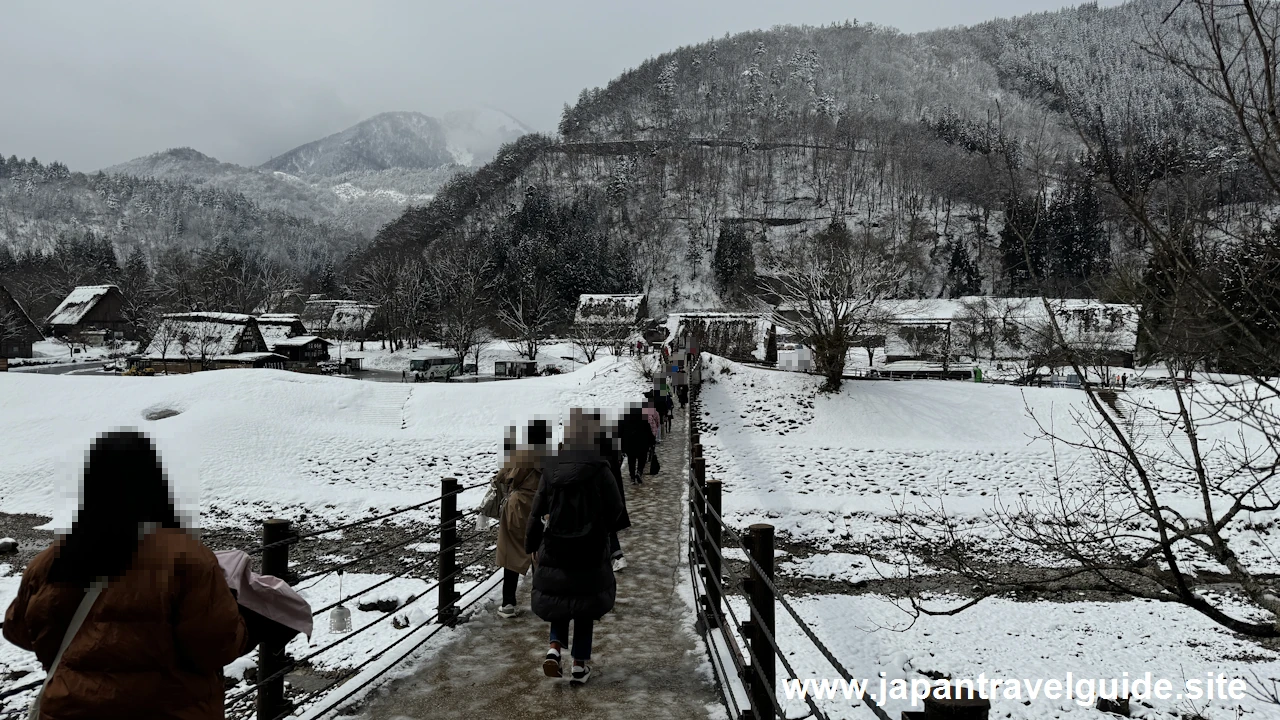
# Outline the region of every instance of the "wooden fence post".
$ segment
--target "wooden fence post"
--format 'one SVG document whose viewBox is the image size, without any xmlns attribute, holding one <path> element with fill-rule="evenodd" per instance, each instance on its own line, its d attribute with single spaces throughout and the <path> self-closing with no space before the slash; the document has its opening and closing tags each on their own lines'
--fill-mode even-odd
<svg viewBox="0 0 1280 720">
<path fill-rule="evenodd" d="M 456 625 L 458 614 L 456 603 L 458 597 L 455 590 L 457 527 L 457 496 L 459 485 L 457 478 L 448 477 L 442 480 L 440 547 L 438 554 L 438 579 L 437 596 L 438 618 L 441 624 L 451 627 Z"/>
<path fill-rule="evenodd" d="M 287 709 L 284 697 L 284 674 L 271 678 L 286 667 L 285 643 L 278 640 L 263 641 L 259 644 L 257 677 L 259 684 L 256 697 L 256 712 L 258 720 L 273 720 Z M 263 575 L 269 575 L 284 579 L 289 575 L 289 539 L 293 536 L 290 520 L 272 518 L 264 521 L 262 529 L 262 541 L 264 548 L 262 552 L 261 571 Z"/>
<path fill-rule="evenodd" d="M 721 508 L 721 483 L 719 479 L 711 478 L 704 483 L 704 491 L 706 498 L 706 505 L 703 516 L 706 533 L 703 539 L 703 550 L 706 561 L 706 576 L 704 582 L 706 589 L 706 601 L 709 606 L 707 616 L 708 628 L 718 627 L 718 615 L 721 610 L 721 597 L 722 565 L 721 561 L 722 531 L 719 519 Z"/>
<path fill-rule="evenodd" d="M 773 581 L 774 543 L 774 526 L 767 524 L 754 524 L 749 527 L 751 557 L 764 573 L 763 577 L 755 565 L 749 565 L 748 599 L 759 618 L 750 620 L 749 646 L 758 664 L 753 660 L 750 670 L 750 693 L 756 714 L 756 720 L 774 720 L 776 713 L 774 705 L 775 699 L 776 665 L 775 652 L 768 637 L 775 637 L 775 613 L 773 592 L 763 578 Z M 761 627 L 769 634 L 760 631 Z"/>
</svg>

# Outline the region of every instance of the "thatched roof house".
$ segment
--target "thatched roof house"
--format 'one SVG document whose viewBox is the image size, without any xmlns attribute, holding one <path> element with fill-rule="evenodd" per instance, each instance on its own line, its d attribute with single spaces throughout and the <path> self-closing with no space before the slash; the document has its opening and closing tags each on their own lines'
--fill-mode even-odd
<svg viewBox="0 0 1280 720">
<path fill-rule="evenodd" d="M 157 327 L 147 348 L 140 354 L 139 359 L 155 369 L 170 372 L 189 372 L 233 366 L 269 366 L 275 359 L 244 355 L 270 353 L 254 316 L 244 314 L 208 312 L 166 314 Z"/>
<path fill-rule="evenodd" d="M 582 294 L 579 299 L 574 319 L 576 325 L 599 325 L 630 326 L 637 325 L 648 316 L 647 296 L 643 294 Z"/>
<path fill-rule="evenodd" d="M 79 286 L 72 290 L 49 316 L 45 323 L 51 335 L 72 338 L 85 342 L 99 344 L 110 339 L 124 339 L 131 336 L 132 330 L 124 316 L 125 299 L 118 287 L 114 285 L 97 285 L 93 286 Z"/>
<path fill-rule="evenodd" d="M 33 344 L 44 339 L 38 327 L 8 290 L 0 284 L 0 358 L 27 358 L 33 356 Z"/>
<path fill-rule="evenodd" d="M 667 325 L 671 330 L 669 337 L 676 338 L 687 335 L 690 347 L 736 361 L 766 361 L 773 362 L 777 360 L 777 347 L 775 327 L 766 315 L 757 313 L 705 311 L 692 311 L 668 315 Z"/>
<path fill-rule="evenodd" d="M 363 338 L 372 330 L 375 324 L 378 305 L 352 300 L 311 299 L 306 302 L 300 318 L 308 333 L 319 335 L 326 335 L 352 339 Z"/>
</svg>

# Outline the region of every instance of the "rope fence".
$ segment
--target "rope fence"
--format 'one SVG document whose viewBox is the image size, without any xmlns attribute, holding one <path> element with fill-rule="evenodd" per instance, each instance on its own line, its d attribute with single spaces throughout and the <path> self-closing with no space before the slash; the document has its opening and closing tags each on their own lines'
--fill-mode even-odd
<svg viewBox="0 0 1280 720">
<path fill-rule="evenodd" d="M 721 483 L 707 478 L 700 435 L 701 387 L 696 381 L 689 387 L 689 406 L 688 555 L 700 627 L 706 637 L 712 630 L 720 630 L 734 671 L 732 675 L 708 636 L 707 646 L 727 710 L 735 720 L 800 720 L 805 717 L 826 720 L 830 715 L 807 693 L 804 698 L 808 713 L 789 717 L 777 699 L 776 664 L 779 660 L 789 678 L 800 679 L 778 639 L 775 624 L 775 607 L 781 607 L 813 648 L 847 683 L 854 678 L 779 590 L 774 579 L 774 527 L 767 524 L 753 524 L 744 536 L 727 523 L 721 513 Z M 741 583 L 741 594 L 726 585 L 722 571 L 725 559 L 723 549 L 726 541 L 745 556 L 747 576 Z M 891 720 L 888 714 L 871 696 L 857 698 L 881 720 Z M 740 681 L 746 689 L 747 707 L 740 706 L 733 682 Z M 747 609 L 745 622 L 738 616 L 730 599 L 734 597 Z"/>
<path fill-rule="evenodd" d="M 461 564 L 457 563 L 457 551 L 489 532 L 485 528 L 458 538 L 458 524 L 479 514 L 479 506 L 464 513 L 457 511 L 457 499 L 462 493 L 489 485 L 489 480 L 461 487 L 455 478 L 444 478 L 439 496 L 426 501 L 363 519 L 298 533 L 288 520 L 270 519 L 263 523 L 262 543 L 244 552 L 260 557 L 261 574 L 290 579 L 293 585 L 323 577 L 387 555 L 410 544 L 436 539 L 437 549 L 374 583 L 312 611 L 313 618 L 417 571 L 427 570 L 433 562 L 436 566 L 436 580 L 410 599 L 341 637 L 296 659 L 288 658 L 283 643 L 261 642 L 258 648 L 257 680 L 227 699 L 224 710 L 228 717 L 250 717 L 248 702 L 256 699 L 256 720 L 278 720 L 307 710 L 307 705 L 323 700 L 334 684 L 286 700 L 283 681 L 288 674 L 406 611 L 407 607 L 435 591 L 437 607 L 433 613 L 397 639 L 353 667 L 342 669 L 348 679 L 359 676 L 362 671 L 431 623 L 438 625 L 404 654 L 408 656 L 442 629 L 466 620 L 463 614 L 497 587 L 491 584 L 460 608 L 455 587 L 459 579 L 489 555 L 482 547 Z M 330 563 L 296 578 L 289 570 L 289 548 L 305 540 L 381 521 L 440 503 L 439 523 L 396 542 L 352 558 Z M 344 702 L 386 673 L 390 665 L 364 678 L 364 682 L 329 704 L 329 710 Z M 0 691 L 0 700 L 38 689 L 44 677 Z M 25 710 L 4 717 L 25 717 Z M 474 592 L 486 581 L 481 581 L 470 592 Z M 501 573 L 495 573 L 497 581 L 501 582 Z"/>
</svg>

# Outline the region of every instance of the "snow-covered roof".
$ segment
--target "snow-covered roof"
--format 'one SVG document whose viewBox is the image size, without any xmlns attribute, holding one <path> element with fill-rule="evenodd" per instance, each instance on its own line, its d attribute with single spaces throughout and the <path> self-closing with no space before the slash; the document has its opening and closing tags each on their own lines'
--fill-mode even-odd
<svg viewBox="0 0 1280 720">
<path fill-rule="evenodd" d="M 492 354 L 491 357 L 495 362 L 506 362 L 529 363 L 536 362 L 516 352 L 498 352 Z"/>
<path fill-rule="evenodd" d="M 21 305 L 3 285 L 0 285 L 0 313 L 5 311 L 6 306 L 11 308 L 25 324 L 26 328 L 33 339 L 43 339 L 43 335 L 39 329 Z"/>
<path fill-rule="evenodd" d="M 167 314 L 163 317 L 170 318 L 187 319 L 211 322 L 238 324 L 244 324 L 254 319 L 252 315 L 237 313 L 195 311 L 197 312 L 173 313 Z"/>
<path fill-rule="evenodd" d="M 48 318 L 47 325 L 63 325 L 70 326 L 79 324 L 90 311 L 113 289 L 118 292 L 117 286 L 111 285 L 98 285 L 94 286 L 80 286 L 73 289 Z"/>
<path fill-rule="evenodd" d="M 450 350 L 442 348 L 430 347 L 425 347 L 412 350 L 406 354 L 409 360 L 418 359 L 451 358 L 456 358 L 457 354 Z"/>
<path fill-rule="evenodd" d="M 765 359 L 770 328 L 774 325 L 766 315 L 758 313 L 715 311 L 685 311 L 667 316 L 668 342 L 673 342 L 684 331 L 688 331 L 698 343 L 699 350 L 733 359 Z"/>
<path fill-rule="evenodd" d="M 272 359 L 287 360 L 287 358 L 276 353 L 268 352 L 241 352 L 217 356 L 213 360 L 228 362 L 252 362 L 264 359 Z"/>
<path fill-rule="evenodd" d="M 306 333 L 306 328 L 297 315 L 289 314 L 265 314 L 258 317 L 258 325 L 268 349 L 273 349 L 284 341 L 292 337 Z"/>
<path fill-rule="evenodd" d="M 262 313 L 257 316 L 260 323 L 273 322 L 301 321 L 301 316 L 297 313 Z"/>
<path fill-rule="evenodd" d="M 646 297 L 644 294 L 581 294 L 579 298 L 574 323 L 632 323 L 637 321 Z"/>
<path fill-rule="evenodd" d="M 252 316 L 232 313 L 193 312 L 166 314 L 153 334 L 151 342 L 141 355 L 150 359 L 176 359 L 221 357 L 235 354 L 240 345 L 243 334 L 255 320 Z"/>
<path fill-rule="evenodd" d="M 278 340 L 273 344 L 269 339 L 267 342 L 269 347 L 277 348 L 286 347 L 300 347 L 318 340 L 330 345 L 335 344 L 327 340 L 314 335 L 302 335 Z"/>
<path fill-rule="evenodd" d="M 351 300 L 312 299 L 307 301 L 303 309 L 302 318 L 309 332 L 357 332 L 365 330 L 371 322 L 378 306 L 374 304 Z"/>
</svg>

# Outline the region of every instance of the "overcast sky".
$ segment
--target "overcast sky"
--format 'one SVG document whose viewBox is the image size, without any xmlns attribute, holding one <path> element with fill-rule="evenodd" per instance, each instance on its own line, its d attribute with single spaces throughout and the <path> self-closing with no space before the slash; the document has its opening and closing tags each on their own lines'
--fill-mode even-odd
<svg viewBox="0 0 1280 720">
<path fill-rule="evenodd" d="M 0 0 L 0 73 L 6 101 L 0 111 L 0 153 L 66 162 L 73 170 L 89 171 L 170 147 L 189 146 L 228 162 L 253 164 L 387 110 L 416 110 L 430 114 L 486 106 L 499 107 L 537 130 L 555 130 L 563 103 L 574 101 L 582 88 L 603 85 L 622 71 L 666 50 L 735 32 L 784 24 L 823 24 L 852 18 L 913 32 L 1066 6 L 1062 0 L 531 0 L 339 0 L 81 1 Z"/>
</svg>

